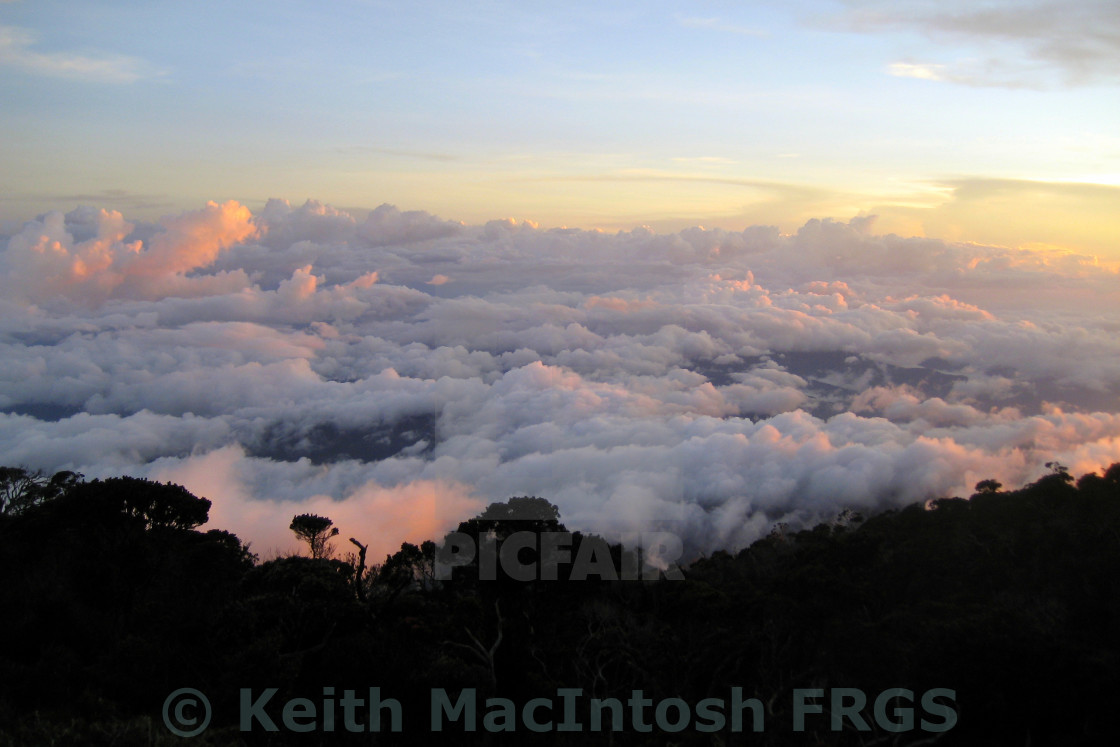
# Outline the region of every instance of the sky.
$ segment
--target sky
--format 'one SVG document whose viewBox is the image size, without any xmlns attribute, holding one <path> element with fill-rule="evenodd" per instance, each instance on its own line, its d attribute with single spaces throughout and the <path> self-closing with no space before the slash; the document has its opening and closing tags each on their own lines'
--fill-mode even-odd
<svg viewBox="0 0 1120 747">
<path fill-rule="evenodd" d="M 774 2 L 335 2 L 226 2 L 0 0 L 0 224 L 8 231 L 41 212 L 92 204 L 149 219 L 230 198 L 257 210 L 271 197 L 299 204 L 310 198 L 357 212 L 388 203 L 474 224 L 509 216 L 548 226 L 675 231 L 698 224 L 738 230 L 757 223 L 792 232 L 809 219 L 876 215 L 882 231 L 1008 246 L 1046 246 L 1120 260 L 1120 6 L 1110 0 L 878 1 L 807 0 Z"/>
<path fill-rule="evenodd" d="M 214 502 L 210 525 L 234 531 L 266 558 L 298 549 L 288 524 L 295 513 L 325 514 L 379 557 L 406 542 L 437 538 L 493 501 L 532 494 L 556 503 L 567 526 L 621 540 L 649 530 L 676 532 L 689 555 L 744 547 L 781 523 L 804 527 L 851 509 L 865 513 L 969 492 L 984 478 L 1015 486 L 1040 478 L 1057 461 L 1079 475 L 1120 461 L 1120 9 L 1115 2 L 441 3 L 0 2 L 0 463 L 102 478 L 125 474 L 178 483 Z"/>
</svg>

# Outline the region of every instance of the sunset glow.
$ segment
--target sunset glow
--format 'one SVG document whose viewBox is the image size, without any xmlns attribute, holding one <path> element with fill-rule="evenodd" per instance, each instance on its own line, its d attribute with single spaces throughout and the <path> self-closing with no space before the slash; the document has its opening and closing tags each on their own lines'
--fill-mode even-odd
<svg viewBox="0 0 1120 747">
<path fill-rule="evenodd" d="M 973 4 L 822 0 L 787 3 L 554 3 L 344 2 L 326 11 L 299 3 L 148 3 L 142 13 L 128 3 L 63 3 L 47 1 L 0 3 L 0 129 L 3 133 L 0 218 L 11 230 L 37 212 L 92 204 L 146 219 L 232 198 L 256 211 L 271 197 L 314 199 L 350 209 L 369 209 L 386 202 L 475 224 L 508 215 L 555 227 L 677 230 L 697 224 L 739 230 L 757 223 L 792 232 L 809 219 L 877 214 L 884 231 L 1013 246 L 1041 242 L 1117 260 L 1120 211 L 1116 15 L 1107 3 L 1001 2 L 975 10 Z"/>
</svg>

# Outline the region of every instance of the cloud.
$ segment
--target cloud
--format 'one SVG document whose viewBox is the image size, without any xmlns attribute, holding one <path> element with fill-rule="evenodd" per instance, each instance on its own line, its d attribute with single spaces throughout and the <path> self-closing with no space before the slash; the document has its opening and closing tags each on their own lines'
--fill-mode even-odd
<svg viewBox="0 0 1120 747">
<path fill-rule="evenodd" d="M 1051 0 L 994 0 L 980 4 L 955 0 L 931 3 L 920 0 L 843 0 L 848 9 L 833 22 L 849 30 L 874 33 L 886 29 L 916 30 L 942 43 L 964 45 L 979 43 L 989 50 L 987 57 L 975 58 L 964 57 L 949 62 L 891 65 L 891 73 L 941 80 L 980 86 L 1037 87 L 1120 83 L 1120 75 L 1114 62 L 1120 54 L 1120 16 L 1112 3 L 1089 0 L 1070 2 Z"/>
<path fill-rule="evenodd" d="M 1050 84 L 1043 72 L 1030 69 L 1026 65 L 1010 63 L 1002 59 L 969 59 L 951 64 L 930 63 L 897 62 L 887 65 L 887 73 L 893 76 L 913 78 L 939 82 L 950 82 L 975 87 L 998 87 L 1020 89 L 1045 90 Z"/>
<path fill-rule="evenodd" d="M 1120 345 L 1116 269 L 1073 254 L 879 234 L 874 217 L 809 221 L 787 236 L 772 227 L 605 232 L 541 227 L 511 220 L 465 225 L 384 205 L 362 222 L 330 205 L 272 200 L 254 216 L 238 203 L 215 204 L 148 224 L 93 207 L 41 215 L 5 241 L 0 257 L 0 462 L 75 471 L 94 477 L 125 473 L 178 481 L 215 501 L 214 523 L 237 532 L 265 554 L 293 549 L 290 516 L 309 511 L 332 517 L 345 533 L 384 550 L 437 535 L 491 501 L 533 493 L 556 503 L 570 527 L 619 535 L 652 528 L 677 530 L 691 552 L 742 547 L 782 520 L 798 524 L 829 518 L 847 506 L 869 510 L 969 491 L 980 478 L 1015 484 L 1037 478 L 1054 459 L 1082 472 L 1120 460 Z M 971 189 L 1009 199 L 1015 185 L 973 184 Z"/>
<path fill-rule="evenodd" d="M 118 84 L 132 83 L 144 78 L 158 77 L 163 74 L 139 58 L 116 54 L 85 55 L 65 52 L 39 52 L 34 49 L 37 40 L 34 34 L 24 29 L 10 26 L 0 26 L 0 65 L 8 65 L 34 74 L 66 78 L 91 82 Z"/>
<path fill-rule="evenodd" d="M 80 208 L 65 214 L 53 212 L 25 224 L 21 232 L 10 238 L 2 260 L 5 273 L 0 284 L 12 298 L 28 303 L 67 299 L 97 305 L 112 297 L 156 298 L 171 295 L 205 295 L 241 289 L 248 279 L 240 272 L 191 277 L 188 272 L 211 265 L 222 250 L 259 232 L 248 209 L 232 201 L 222 205 L 211 202 L 204 209 L 163 219 L 157 227 L 141 232 L 118 212 Z"/>
<path fill-rule="evenodd" d="M 370 213 L 366 221 L 359 230 L 360 235 L 374 245 L 403 244 L 449 236 L 459 231 L 462 225 L 451 221 L 443 221 L 423 211 L 410 211 L 402 212 L 394 206 L 385 204 Z"/>
<path fill-rule="evenodd" d="M 948 79 L 945 72 L 945 65 L 935 64 L 926 64 L 904 63 L 900 62 L 890 64 L 888 68 L 889 74 L 898 77 L 905 77 L 936 81 L 943 81 Z"/>
<path fill-rule="evenodd" d="M 217 257 L 219 252 L 256 234 L 257 228 L 252 224 L 249 209 L 231 201 L 221 205 L 211 202 L 203 209 L 161 221 L 164 230 L 152 237 L 145 249 L 138 252 L 128 268 L 131 273 L 143 276 L 161 276 L 180 273 L 210 265 Z"/>
</svg>

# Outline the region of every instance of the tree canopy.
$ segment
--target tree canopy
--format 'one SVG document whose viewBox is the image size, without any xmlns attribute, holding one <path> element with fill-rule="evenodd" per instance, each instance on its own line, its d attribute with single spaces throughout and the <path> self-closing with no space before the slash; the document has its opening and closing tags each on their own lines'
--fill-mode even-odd
<svg viewBox="0 0 1120 747">
<path fill-rule="evenodd" d="M 480 698 L 508 698 L 519 703 L 575 687 L 594 697 L 678 698 L 692 705 L 736 687 L 765 703 L 767 729 L 748 737 L 759 745 L 920 744 L 930 734 L 887 732 L 867 713 L 868 730 L 833 731 L 826 716 L 804 732 L 791 732 L 791 693 L 798 688 L 856 688 L 872 695 L 893 688 L 952 688 L 958 720 L 944 744 L 1102 744 L 1114 733 L 1110 711 L 1120 687 L 1120 466 L 1074 480 L 1063 467 L 1016 491 L 982 480 L 971 497 L 946 498 L 865 517 L 840 512 L 835 521 L 773 534 L 737 551 L 718 552 L 690 564 L 682 581 L 488 581 L 474 573 L 441 580 L 434 573 L 437 543 L 406 544 L 379 564 L 332 558 L 325 543 L 338 532 L 329 518 L 302 513 L 291 526 L 309 544 L 311 557 L 256 558 L 236 535 L 219 529 L 200 531 L 211 503 L 179 487 L 129 477 L 85 482 L 78 476 L 47 477 L 14 467 L 2 471 L 4 508 L 0 517 L 0 651 L 0 744 L 161 744 L 159 714 L 165 696 L 179 687 L 199 686 L 214 703 L 213 723 L 200 745 L 369 744 L 369 734 L 302 735 L 240 732 L 237 707 L 240 688 L 278 688 L 277 699 L 322 699 L 325 686 L 363 690 L 375 685 L 404 704 L 404 730 L 385 743 L 431 745 L 427 708 L 432 689 L 476 688 Z M 515 531 L 564 531 L 558 509 L 544 498 L 524 496 L 496 503 L 458 526 L 463 531 L 509 537 Z M 714 735 L 686 732 L 555 733 L 531 739 L 542 744 L 708 745 Z M 493 745 L 492 735 L 457 730 L 447 744 Z M 590 715 L 583 700 L 574 713 L 586 724 Z"/>
<path fill-rule="evenodd" d="M 328 557 L 332 554 L 333 548 L 329 540 L 339 534 L 339 529 L 333 526 L 333 521 L 328 518 L 312 514 L 302 514 L 294 517 L 291 523 L 290 528 L 296 535 L 300 539 L 308 544 L 311 557 L 315 559 L 320 559 Z"/>
</svg>

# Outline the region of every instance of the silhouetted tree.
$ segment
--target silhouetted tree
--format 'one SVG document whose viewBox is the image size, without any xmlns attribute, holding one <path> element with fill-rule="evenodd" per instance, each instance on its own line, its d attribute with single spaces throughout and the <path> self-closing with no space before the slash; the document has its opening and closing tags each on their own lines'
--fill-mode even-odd
<svg viewBox="0 0 1120 747">
<path fill-rule="evenodd" d="M 1051 470 L 1051 474 L 1042 479 L 1052 478 L 1067 483 L 1071 483 L 1075 480 L 1069 473 L 1068 468 L 1059 462 L 1055 461 L 1045 462 L 1045 467 Z"/>
<path fill-rule="evenodd" d="M 392 602 L 399 594 L 409 589 L 428 589 L 434 587 L 435 581 L 436 544 L 430 540 L 423 542 L 420 546 L 410 543 L 402 543 L 400 550 L 387 558 L 374 575 L 374 583 L 378 593 L 377 597 L 382 605 Z"/>
<path fill-rule="evenodd" d="M 511 497 L 508 501 L 491 503 L 475 520 L 482 522 L 540 522 L 548 526 L 555 526 L 559 521 L 559 508 L 543 498 L 531 496 Z"/>
<path fill-rule="evenodd" d="M 356 559 L 357 563 L 354 567 L 353 578 L 353 582 L 356 594 L 360 601 L 366 601 L 365 582 L 366 559 L 368 546 L 361 543 L 356 539 L 352 537 L 348 540 L 359 549 L 359 553 Z"/>
<path fill-rule="evenodd" d="M 47 479 L 41 470 L 32 472 L 20 467 L 0 467 L 0 514 L 16 515 L 32 506 L 56 498 L 81 481 L 83 475 L 67 471 L 60 471 Z"/>
<path fill-rule="evenodd" d="M 333 544 L 328 541 L 339 534 L 339 529 L 332 526 L 333 522 L 328 518 L 312 514 L 302 514 L 294 517 L 291 523 L 290 528 L 298 538 L 308 543 L 310 554 L 313 559 L 324 559 L 330 557 L 333 553 Z"/>
<path fill-rule="evenodd" d="M 975 492 L 982 494 L 991 494 L 998 493 L 1003 484 L 993 479 L 985 479 L 977 483 L 975 487 Z"/>
<path fill-rule="evenodd" d="M 121 514 L 134 520 L 144 529 L 193 529 L 207 522 L 211 500 L 195 496 L 182 486 L 169 483 L 159 483 L 144 479 L 125 476 L 74 484 L 66 493 L 77 502 L 76 509 L 88 515 L 101 514 L 107 515 Z"/>
</svg>

